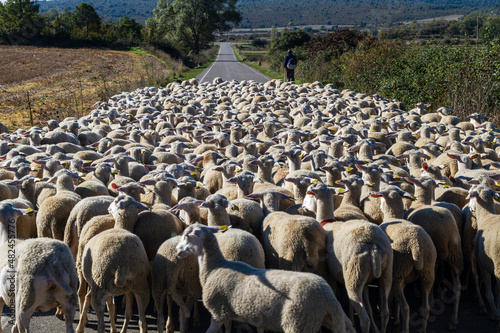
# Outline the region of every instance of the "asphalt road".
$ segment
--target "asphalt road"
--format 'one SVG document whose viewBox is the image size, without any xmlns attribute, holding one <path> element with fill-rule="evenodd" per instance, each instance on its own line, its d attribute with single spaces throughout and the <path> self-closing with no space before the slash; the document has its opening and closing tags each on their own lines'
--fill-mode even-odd
<svg viewBox="0 0 500 333">
<path fill-rule="evenodd" d="M 244 80 L 252 80 L 263 83 L 272 79 L 253 68 L 245 64 L 238 62 L 234 53 L 234 52 L 229 43 L 223 42 L 221 44 L 217 58 L 208 68 L 196 77 L 200 83 L 203 82 L 212 82 L 214 78 L 219 77 L 226 81 L 236 80 L 236 81 L 240 82 Z"/>
</svg>

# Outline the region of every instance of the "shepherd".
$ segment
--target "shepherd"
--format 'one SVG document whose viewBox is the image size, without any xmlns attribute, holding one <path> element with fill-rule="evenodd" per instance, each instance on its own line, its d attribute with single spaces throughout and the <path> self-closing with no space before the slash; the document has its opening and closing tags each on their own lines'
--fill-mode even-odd
<svg viewBox="0 0 500 333">
<path fill-rule="evenodd" d="M 297 66 L 297 60 L 295 56 L 292 51 L 293 50 L 288 50 L 288 52 L 284 59 L 283 66 L 286 73 L 286 78 L 288 82 L 293 81 L 295 81 L 294 77 L 294 73 L 295 69 Z"/>
</svg>

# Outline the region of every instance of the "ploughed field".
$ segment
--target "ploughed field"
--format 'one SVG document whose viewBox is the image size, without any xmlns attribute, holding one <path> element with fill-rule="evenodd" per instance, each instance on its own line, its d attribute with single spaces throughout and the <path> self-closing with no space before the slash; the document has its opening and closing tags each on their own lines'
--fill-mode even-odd
<svg viewBox="0 0 500 333">
<path fill-rule="evenodd" d="M 128 51 L 83 48 L 73 49 L 24 46 L 12 46 L 0 45 L 0 122 L 14 128 L 21 127 L 25 128 L 30 126 L 30 105 L 35 122 L 53 118 L 62 119 L 67 116 L 74 115 L 82 116 L 89 111 L 94 103 L 115 92 L 131 90 L 139 86 L 147 84 L 147 78 L 155 72 L 160 72 L 164 70 L 165 65 L 153 57 Z"/>
</svg>

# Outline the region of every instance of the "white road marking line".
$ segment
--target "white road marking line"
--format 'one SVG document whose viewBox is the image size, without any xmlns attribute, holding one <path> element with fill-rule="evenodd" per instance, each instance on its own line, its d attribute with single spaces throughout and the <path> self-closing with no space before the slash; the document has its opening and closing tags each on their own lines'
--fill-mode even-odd
<svg viewBox="0 0 500 333">
<path fill-rule="evenodd" d="M 220 49 L 219 47 L 219 51 L 217 57 L 217 58 L 209 67 L 206 71 L 205 76 L 204 74 L 202 78 L 201 78 L 199 82 L 202 83 L 204 79 L 210 71 L 215 63 L 217 62 L 217 60 L 219 57 L 222 50 L 222 46 Z"/>
</svg>

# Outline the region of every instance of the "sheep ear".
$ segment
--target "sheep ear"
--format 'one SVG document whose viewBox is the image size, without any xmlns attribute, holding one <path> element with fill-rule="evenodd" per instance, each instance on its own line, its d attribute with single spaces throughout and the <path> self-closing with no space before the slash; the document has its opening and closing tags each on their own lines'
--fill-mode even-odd
<svg viewBox="0 0 500 333">
<path fill-rule="evenodd" d="M 349 191 L 343 188 L 341 188 L 329 187 L 329 191 L 330 189 L 331 194 L 338 195 L 348 192 Z"/>
<path fill-rule="evenodd" d="M 148 180 L 140 181 L 139 184 L 143 186 L 154 185 L 156 184 L 156 180 L 152 179 L 146 179 Z"/>
<path fill-rule="evenodd" d="M 150 209 L 150 208 L 143 204 L 139 202 L 137 202 L 136 206 L 139 211 L 149 211 Z"/>
<path fill-rule="evenodd" d="M 119 202 L 118 207 L 120 209 L 125 209 L 125 203 L 123 201 L 123 200 Z"/>
<path fill-rule="evenodd" d="M 252 194 L 245 195 L 244 198 L 252 200 L 261 200 L 262 198 L 262 194 L 260 193 L 250 193 Z"/>
<path fill-rule="evenodd" d="M 304 157 L 301 161 L 302 162 L 307 162 L 311 160 L 311 155 L 308 155 Z"/>
<path fill-rule="evenodd" d="M 407 198 L 411 200 L 411 201 L 415 201 L 416 199 L 417 198 L 413 195 L 407 192 L 404 192 L 402 196 L 405 198 Z"/>
</svg>

